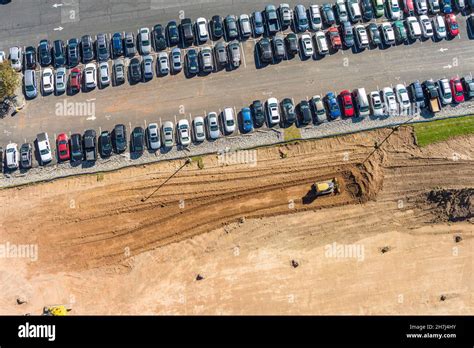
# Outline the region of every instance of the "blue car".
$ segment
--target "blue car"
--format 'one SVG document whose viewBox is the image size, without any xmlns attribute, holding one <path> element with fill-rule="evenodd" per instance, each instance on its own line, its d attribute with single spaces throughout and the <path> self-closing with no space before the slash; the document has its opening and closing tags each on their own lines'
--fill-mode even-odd
<svg viewBox="0 0 474 348">
<path fill-rule="evenodd" d="M 251 132 L 253 129 L 253 123 L 251 115 L 251 111 L 250 108 L 246 107 L 244 109 L 243 107 L 241 111 L 242 121 L 242 127 L 244 132 Z"/>
<path fill-rule="evenodd" d="M 441 0 L 440 4 L 443 13 L 448 14 L 452 13 L 453 11 L 452 1 L 450 0 Z"/>
<path fill-rule="evenodd" d="M 120 33 L 114 33 L 112 39 L 112 54 L 114 58 L 115 58 L 119 57 L 123 55 L 123 45 L 122 34 Z"/>
<path fill-rule="evenodd" d="M 340 107 L 338 103 L 336 95 L 332 92 L 329 92 L 326 96 L 326 100 L 327 108 L 329 111 L 329 117 L 334 120 L 341 116 L 341 112 Z"/>
<path fill-rule="evenodd" d="M 264 26 L 262 13 L 258 11 L 254 12 L 252 17 L 253 21 L 254 32 L 255 36 L 258 36 L 263 34 L 264 32 Z"/>
</svg>

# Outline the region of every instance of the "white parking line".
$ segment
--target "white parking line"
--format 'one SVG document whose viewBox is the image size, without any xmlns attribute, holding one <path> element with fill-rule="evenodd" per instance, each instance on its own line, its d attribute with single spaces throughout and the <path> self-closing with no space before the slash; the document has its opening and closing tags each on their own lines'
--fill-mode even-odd
<svg viewBox="0 0 474 348">
<path fill-rule="evenodd" d="M 177 124 L 177 117 L 178 116 L 174 115 L 175 124 Z"/>
<path fill-rule="evenodd" d="M 102 129 L 100 125 L 99 127 L 99 134 L 103 133 L 102 132 Z"/>
<path fill-rule="evenodd" d="M 129 131 L 131 134 L 132 127 L 131 122 L 129 122 Z"/>
<path fill-rule="evenodd" d="M 245 68 L 247 67 L 246 62 L 245 56 L 245 52 L 243 47 L 242 42 L 240 42 L 241 50 L 242 51 L 241 54 L 243 63 Z"/>
<path fill-rule="evenodd" d="M 144 119 L 145 128 L 147 128 L 147 121 L 148 120 Z"/>
<path fill-rule="evenodd" d="M 160 129 L 162 126 L 162 120 L 160 116 L 159 121 Z"/>
<path fill-rule="evenodd" d="M 192 122 L 192 115 L 193 114 L 189 113 L 189 118 L 191 124 Z"/>
</svg>

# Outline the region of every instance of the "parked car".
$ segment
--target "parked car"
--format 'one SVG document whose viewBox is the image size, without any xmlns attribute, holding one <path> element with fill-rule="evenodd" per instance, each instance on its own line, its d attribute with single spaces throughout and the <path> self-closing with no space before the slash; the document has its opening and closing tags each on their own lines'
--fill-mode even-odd
<svg viewBox="0 0 474 348">
<path fill-rule="evenodd" d="M 41 40 L 38 47 L 38 59 L 41 66 L 46 66 L 50 65 L 52 61 L 51 48 L 50 44 L 48 40 Z"/>
<path fill-rule="evenodd" d="M 112 135 L 113 135 L 112 140 L 113 146 L 115 150 L 116 153 L 123 153 L 127 148 L 127 138 L 126 129 L 125 125 L 121 124 L 117 124 L 114 128 Z"/>
<path fill-rule="evenodd" d="M 281 26 L 282 28 L 286 28 L 290 26 L 291 25 L 292 17 L 292 12 L 288 3 L 281 3 L 279 7 L 279 13 Z"/>
<path fill-rule="evenodd" d="M 173 73 L 179 73 L 182 69 L 181 51 L 180 49 L 176 47 L 171 52 L 170 60 L 172 64 L 172 69 Z"/>
<path fill-rule="evenodd" d="M 53 72 L 54 71 L 50 68 L 45 68 L 42 73 L 42 84 L 43 94 L 49 94 L 54 92 Z"/>
<path fill-rule="evenodd" d="M 160 52 L 158 55 L 158 60 L 157 58 L 158 66 L 158 70 L 160 75 L 164 76 L 169 74 L 169 65 L 168 54 L 165 52 Z"/>
<path fill-rule="evenodd" d="M 170 21 L 167 25 L 167 31 L 166 29 L 167 34 L 168 44 L 170 47 L 178 44 L 180 40 L 179 30 L 178 29 L 177 22 L 173 20 L 174 21 Z"/>
<path fill-rule="evenodd" d="M 204 119 L 202 116 L 198 116 L 194 118 L 193 123 L 194 138 L 196 142 L 202 142 L 206 139 L 205 132 L 205 128 Z"/>
<path fill-rule="evenodd" d="M 147 55 L 143 57 L 142 64 L 142 71 L 144 80 L 147 81 L 153 79 L 154 75 L 154 65 L 153 56 L 151 55 Z"/>
<path fill-rule="evenodd" d="M 178 132 L 180 144 L 183 146 L 188 146 L 191 142 L 191 140 L 189 128 L 189 123 L 187 119 L 182 119 L 178 121 Z"/>
<path fill-rule="evenodd" d="M 144 131 L 142 127 L 135 127 L 132 132 L 131 137 L 131 146 L 130 151 L 133 153 L 141 154 L 144 150 L 145 136 Z"/>
<path fill-rule="evenodd" d="M 434 33 L 431 21 L 427 15 L 421 15 L 419 18 L 421 24 L 422 34 L 424 38 L 428 39 L 432 37 L 433 37 Z"/>
<path fill-rule="evenodd" d="M 41 165 L 47 164 L 48 163 L 52 161 L 52 155 L 50 145 L 49 138 L 47 133 L 39 133 L 36 138 L 37 146 L 39 153 Z"/>
<path fill-rule="evenodd" d="M 392 20 L 400 20 L 401 18 L 401 13 L 400 8 L 398 2 L 398 0 L 387 0 L 387 10 L 388 18 Z"/>
<path fill-rule="evenodd" d="M 184 42 L 184 44 L 189 45 L 193 44 L 194 40 L 194 36 L 193 27 L 191 19 L 187 18 L 185 18 L 181 20 L 180 29 L 181 27 L 181 37 Z"/>
<path fill-rule="evenodd" d="M 328 3 L 326 3 L 322 5 L 322 16 L 323 20 L 328 27 L 334 25 L 335 23 L 335 18 L 334 13 L 332 7 L 332 5 Z"/>
<path fill-rule="evenodd" d="M 320 6 L 314 4 L 309 6 L 309 11 L 310 17 L 309 15 L 310 26 L 313 31 L 321 30 L 322 28 L 322 19 L 320 11 Z"/>
<path fill-rule="evenodd" d="M 386 22 L 385 22 L 381 24 L 381 28 L 380 26 L 383 36 L 383 38 L 385 45 L 390 46 L 394 44 L 395 44 L 395 37 L 393 29 L 390 23 Z"/>
<path fill-rule="evenodd" d="M 427 2 L 426 0 L 414 0 L 415 2 L 415 8 L 418 15 L 425 15 L 428 13 L 428 9 Z"/>
<path fill-rule="evenodd" d="M 374 11 L 373 9 L 371 0 L 361 0 L 360 5 L 361 3 L 362 15 L 363 19 L 367 21 L 368 21 L 374 18 Z"/>
<path fill-rule="evenodd" d="M 415 13 L 415 9 L 414 0 L 404 0 L 402 1 L 403 5 L 403 12 L 404 12 L 406 16 L 413 16 Z"/>
<path fill-rule="evenodd" d="M 19 159 L 18 148 L 16 143 L 10 143 L 6 146 L 5 151 L 5 159 L 6 167 L 11 170 L 16 170 L 19 166 Z"/>
<path fill-rule="evenodd" d="M 220 39 L 223 35 L 223 23 L 222 18 L 218 15 L 214 15 L 211 20 L 210 24 L 211 32 L 212 35 L 214 40 L 216 40 Z"/>
<path fill-rule="evenodd" d="M 290 33 L 286 35 L 285 40 L 286 51 L 290 56 L 294 56 L 299 53 L 299 48 L 298 39 L 297 35 L 293 33 Z"/>
<path fill-rule="evenodd" d="M 64 133 L 60 133 L 57 137 L 56 141 L 58 154 L 58 160 L 61 161 L 69 161 L 70 159 L 70 155 L 69 140 L 68 136 Z"/>
<path fill-rule="evenodd" d="M 142 75 L 141 62 L 139 58 L 132 58 L 129 65 L 128 70 L 129 74 L 129 78 L 132 83 L 137 83 L 141 81 L 142 81 Z"/>
<path fill-rule="evenodd" d="M 208 31 L 207 28 L 208 24 L 206 19 L 202 17 L 199 17 L 196 21 L 196 35 L 199 43 L 204 43 L 208 41 L 209 37 Z"/>
<path fill-rule="evenodd" d="M 457 77 L 450 79 L 450 85 L 453 98 L 454 103 L 461 103 L 465 101 L 463 86 L 460 79 Z"/>
<path fill-rule="evenodd" d="M 393 26 L 396 42 L 399 44 L 406 42 L 407 42 L 408 38 L 408 35 L 402 20 L 398 20 L 394 22 L 393 21 Z"/>
<path fill-rule="evenodd" d="M 99 63 L 103 62 L 107 62 L 107 61 L 110 57 L 109 46 L 106 34 L 102 33 L 98 33 L 96 37 L 96 53 L 97 59 Z"/>
<path fill-rule="evenodd" d="M 73 94 L 80 92 L 82 87 L 81 80 L 82 73 L 80 69 L 81 68 L 74 68 L 70 70 L 69 79 L 69 91 L 72 95 Z"/>
<path fill-rule="evenodd" d="M 161 146 L 160 134 L 158 124 L 156 123 L 150 123 L 147 128 L 147 143 L 148 149 L 153 151 L 158 150 Z"/>
<path fill-rule="evenodd" d="M 314 53 L 314 50 L 311 36 L 308 34 L 303 34 L 300 39 L 301 41 L 302 50 L 302 54 L 306 57 L 312 57 Z"/>
<path fill-rule="evenodd" d="M 419 108 L 424 108 L 426 105 L 424 96 L 421 83 L 417 80 L 416 80 L 407 87 L 411 101 Z"/>
<path fill-rule="evenodd" d="M 217 43 L 216 43 L 214 48 L 216 59 L 217 66 L 222 68 L 227 66 L 229 62 L 228 60 L 227 49 L 224 42 L 219 42 Z"/>
<path fill-rule="evenodd" d="M 338 29 L 335 27 L 331 27 L 330 29 L 329 27 L 328 33 L 331 43 L 333 50 L 338 50 L 342 48 L 342 44 Z"/>
<path fill-rule="evenodd" d="M 429 10 L 432 14 L 436 14 L 440 12 L 440 4 L 439 0 L 428 0 L 428 4 Z"/>
<path fill-rule="evenodd" d="M 53 64 L 55 68 L 65 66 L 66 62 L 64 44 L 65 43 L 61 40 L 55 40 L 53 44 Z"/>
<path fill-rule="evenodd" d="M 82 60 L 84 64 L 87 64 L 93 60 L 94 60 L 95 54 L 94 56 L 94 51 L 92 37 L 89 35 L 83 35 L 81 39 Z"/>
<path fill-rule="evenodd" d="M 452 1 L 450 0 L 440 0 L 440 5 L 441 11 L 445 14 L 452 14 L 453 10 Z"/>
<path fill-rule="evenodd" d="M 99 151 L 101 157 L 106 158 L 112 155 L 113 149 L 112 141 L 110 132 L 105 130 L 101 132 L 98 143 Z"/>
<path fill-rule="evenodd" d="M 100 87 L 103 88 L 109 85 L 110 83 L 109 65 L 108 64 L 107 62 L 102 62 L 99 64 L 99 68 L 98 70 Z"/>
<path fill-rule="evenodd" d="M 385 112 L 389 115 L 398 115 L 398 106 L 395 95 L 391 87 L 384 87 L 382 91 L 382 96 L 381 96 L 384 102 L 385 108 Z"/>
<path fill-rule="evenodd" d="M 298 108 L 298 125 L 300 126 L 304 126 L 309 125 L 312 121 L 312 116 L 310 108 L 308 101 L 304 100 L 303 100 L 299 103 Z"/>
<path fill-rule="evenodd" d="M 68 40 L 67 45 L 67 62 L 69 69 L 78 65 L 80 61 L 80 51 L 79 46 L 80 48 L 80 43 L 78 39 L 76 38 L 72 38 Z"/>
<path fill-rule="evenodd" d="M 344 45 L 348 48 L 350 48 L 354 46 L 354 37 L 352 25 L 349 21 L 343 21 L 341 25 L 341 29 Z"/>
<path fill-rule="evenodd" d="M 319 124 L 320 123 L 327 122 L 327 114 L 323 101 L 322 97 L 320 95 L 316 95 L 311 98 L 310 104 L 313 112 L 316 118 L 316 122 Z"/>
<path fill-rule="evenodd" d="M 125 74 L 126 76 L 125 70 L 125 66 L 123 58 L 119 58 L 114 61 L 113 70 L 114 75 L 115 85 L 119 85 L 125 82 Z"/>
<path fill-rule="evenodd" d="M 227 41 L 234 40 L 238 38 L 237 19 L 234 15 L 228 15 L 225 19 L 224 21 L 226 30 L 226 37 Z"/>
<path fill-rule="evenodd" d="M 238 41 L 231 41 L 233 42 L 229 43 L 227 47 L 228 51 L 229 58 L 231 65 L 232 68 L 237 68 L 241 65 L 241 60 L 240 45 Z"/>
<path fill-rule="evenodd" d="M 25 94 L 27 98 L 35 98 L 37 95 L 37 83 L 36 74 L 35 70 L 26 70 L 24 76 L 24 84 Z"/>
<path fill-rule="evenodd" d="M 250 108 L 246 107 L 243 107 L 241 111 L 241 119 L 242 129 L 244 133 L 247 133 L 253 131 L 253 123 L 252 119 L 251 112 Z"/>
<path fill-rule="evenodd" d="M 384 115 L 384 108 L 380 95 L 381 94 L 377 91 L 372 91 L 369 95 L 369 102 L 371 110 L 373 116 L 380 116 Z"/>
<path fill-rule="evenodd" d="M 463 88 L 465 92 L 467 98 L 470 99 L 474 98 L 474 80 L 471 75 L 467 75 L 463 77 L 462 76 L 461 81 L 463 85 Z"/>
<path fill-rule="evenodd" d="M 83 159 L 83 155 L 82 138 L 81 134 L 72 134 L 70 140 L 70 144 L 71 162 L 75 162 L 79 161 Z"/>
<path fill-rule="evenodd" d="M 358 22 L 362 20 L 362 16 L 360 6 L 358 0 L 346 0 L 349 19 L 354 23 Z M 393 0 L 389 0 L 387 1 L 391 1 Z"/>
<path fill-rule="evenodd" d="M 326 107 L 329 112 L 329 119 L 334 120 L 341 116 L 341 112 L 340 107 L 335 94 L 332 92 L 328 92 L 325 98 Z"/>
<path fill-rule="evenodd" d="M 124 36 L 124 53 L 126 57 L 131 58 L 135 56 L 137 52 L 135 41 L 135 37 L 133 33 L 131 32 L 126 32 Z"/>
<path fill-rule="evenodd" d="M 155 51 L 159 52 L 160 51 L 165 50 L 167 46 L 166 40 L 163 27 L 161 24 L 156 24 L 153 28 L 152 34 L 153 40 L 153 44 Z"/>
<path fill-rule="evenodd" d="M 300 32 L 304 32 L 309 29 L 309 21 L 308 21 L 306 8 L 303 5 L 300 4 L 296 5 L 294 10 L 295 26 L 296 30 Z"/>
<path fill-rule="evenodd" d="M 90 162 L 95 162 L 97 159 L 97 138 L 95 130 L 91 129 L 89 129 L 84 132 L 84 136 L 82 138 L 83 142 L 84 160 Z"/>
<path fill-rule="evenodd" d="M 163 123 L 162 128 L 162 135 L 163 143 L 164 147 L 169 148 L 173 146 L 174 142 L 174 125 L 171 121 L 167 121 Z"/>
<path fill-rule="evenodd" d="M 223 110 L 222 115 L 222 120 L 224 131 L 228 134 L 232 134 L 235 130 L 235 122 L 234 109 L 229 107 L 227 107 Z"/>
<path fill-rule="evenodd" d="M 267 118 L 269 126 L 272 126 L 279 123 L 280 121 L 280 114 L 278 105 L 278 101 L 276 98 L 272 97 L 267 100 Z"/>
<path fill-rule="evenodd" d="M 263 16 L 261 12 L 257 11 L 255 12 L 254 12 L 252 16 L 253 32 L 255 36 L 259 36 L 263 34 L 264 32 L 264 27 Z"/>
<path fill-rule="evenodd" d="M 256 100 L 252 102 L 251 106 L 251 110 L 253 118 L 253 122 L 255 127 L 262 127 L 265 122 L 265 118 L 263 105 L 261 101 L 260 100 Z"/>
<path fill-rule="evenodd" d="M 349 21 L 349 17 L 347 11 L 345 0 L 336 0 L 335 8 L 338 20 L 341 25 L 345 22 L 347 22 Z"/>
<path fill-rule="evenodd" d="M 187 51 L 185 63 L 186 67 L 186 72 L 190 75 L 195 75 L 199 73 L 199 69 L 198 56 L 197 51 L 193 48 L 191 48 Z"/>
<path fill-rule="evenodd" d="M 407 111 L 410 107 L 410 101 L 407 89 L 406 88 L 403 84 L 397 84 L 395 87 L 395 93 L 398 104 L 400 105 L 401 111 Z"/>
<path fill-rule="evenodd" d="M 339 100 L 340 98 L 342 108 L 343 116 L 346 117 L 352 117 L 355 115 L 354 106 L 351 93 L 347 90 L 343 90 L 339 95 Z"/>
<path fill-rule="evenodd" d="M 382 17 L 384 14 L 384 1 L 382 0 L 372 0 L 373 7 L 375 12 L 375 17 L 380 18 L 378 17 Z"/>
<path fill-rule="evenodd" d="M 283 123 L 287 125 L 293 124 L 296 120 L 296 117 L 295 108 L 293 104 L 292 99 L 288 98 L 284 98 L 281 102 L 280 104 L 281 108 L 281 114 Z"/>
<path fill-rule="evenodd" d="M 369 47 L 369 40 L 367 32 L 363 25 L 359 25 L 354 26 L 355 40 L 355 41 L 359 50 L 362 50 Z"/>
<path fill-rule="evenodd" d="M 367 29 L 372 46 L 377 47 L 382 44 L 381 35 L 379 29 L 376 23 L 372 23 L 367 26 Z"/>
<path fill-rule="evenodd" d="M 36 67 L 36 50 L 34 47 L 30 46 L 29 46 L 25 48 L 24 61 L 25 59 L 25 69 L 34 70 Z"/>
<path fill-rule="evenodd" d="M 357 116 L 360 117 L 365 117 L 370 115 L 370 106 L 365 88 L 356 88 L 352 93 L 352 97 L 356 111 Z"/>
<path fill-rule="evenodd" d="M 118 32 L 117 32 L 113 34 L 111 41 L 111 46 L 112 46 L 111 50 L 112 54 L 111 53 L 112 59 L 115 59 L 121 57 L 124 53 L 124 48 L 122 34 Z"/>
<path fill-rule="evenodd" d="M 286 56 L 284 38 L 282 35 L 277 35 L 272 38 L 273 49 L 273 54 L 276 60 L 281 60 L 285 58 Z"/>
<path fill-rule="evenodd" d="M 248 38 L 251 36 L 252 32 L 250 20 L 250 17 L 246 14 L 241 14 L 239 18 L 240 33 L 242 38 Z"/>
<path fill-rule="evenodd" d="M 449 79 L 443 78 L 445 79 L 441 79 L 436 82 L 436 86 L 439 94 L 440 100 L 443 105 L 446 105 L 451 104 L 453 97 L 449 83 Z"/>
<path fill-rule="evenodd" d="M 218 117 L 217 113 L 213 112 L 209 112 L 207 116 L 207 128 L 208 134 L 210 139 L 218 139 L 220 135 L 218 119 Z"/>
<path fill-rule="evenodd" d="M 435 15 L 437 16 L 433 17 L 433 25 L 436 37 L 440 40 L 446 38 L 447 34 L 447 31 L 445 22 L 443 17 L 439 15 Z"/>
<path fill-rule="evenodd" d="M 150 54 L 152 49 L 151 44 L 151 36 L 150 29 L 145 27 L 144 27 L 139 30 L 138 35 L 138 42 L 141 56 L 142 55 L 148 55 Z"/>
<path fill-rule="evenodd" d="M 267 26 L 267 31 L 269 35 L 273 35 L 280 31 L 280 28 L 276 7 L 270 4 L 265 7 L 265 22 Z"/>
<path fill-rule="evenodd" d="M 20 148 L 20 159 L 19 157 L 20 163 L 20 167 L 23 169 L 28 169 L 32 167 L 32 145 L 29 143 L 24 143 Z M 1 158 L 0 156 L 0 160 L 1 162 Z"/>
<path fill-rule="evenodd" d="M 22 50 L 20 47 L 14 46 L 16 47 L 11 47 L 9 52 L 9 56 L 11 67 L 16 71 L 21 71 L 23 66 L 22 62 L 23 58 L 22 54 Z"/>
<path fill-rule="evenodd" d="M 200 62 L 200 67 L 201 71 L 205 73 L 209 73 L 213 71 L 214 70 L 214 66 L 212 54 L 212 49 L 208 46 L 203 46 L 199 54 Z"/>
<path fill-rule="evenodd" d="M 66 80 L 67 82 L 66 68 L 62 67 L 61 67 L 56 70 L 55 77 L 55 90 L 57 94 L 65 93 L 66 89 Z"/>
<path fill-rule="evenodd" d="M 422 33 L 420 25 L 416 17 L 412 16 L 413 17 L 408 17 L 406 20 L 408 31 L 408 33 L 411 39 L 414 40 L 421 38 Z"/>
<path fill-rule="evenodd" d="M 457 37 L 455 36 L 459 35 L 459 27 L 455 15 L 451 13 L 452 14 L 447 14 L 445 18 L 448 30 L 448 32 L 451 37 Z"/>
</svg>

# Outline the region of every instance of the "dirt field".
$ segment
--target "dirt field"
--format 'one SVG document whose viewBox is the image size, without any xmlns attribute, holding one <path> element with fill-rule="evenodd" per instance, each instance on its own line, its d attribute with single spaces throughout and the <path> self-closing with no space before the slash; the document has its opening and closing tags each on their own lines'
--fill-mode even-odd
<svg viewBox="0 0 474 348">
<path fill-rule="evenodd" d="M 474 188 L 474 136 L 464 136 L 421 149 L 416 146 L 411 127 L 398 130 L 369 160 L 362 164 L 372 150 L 390 131 L 386 129 L 341 137 L 256 150 L 256 165 L 243 164 L 222 166 L 216 156 L 204 157 L 202 170 L 192 162 L 147 200 L 150 194 L 184 162 L 178 161 L 125 169 L 117 172 L 71 178 L 0 191 L 0 243 L 37 244 L 39 255 L 36 261 L 18 258 L 0 258 L 0 314 L 39 314 L 43 305 L 72 302 L 73 314 L 442 314 L 473 314 L 473 224 L 472 191 L 462 189 Z M 311 193 L 311 183 L 336 176 L 341 186 L 341 195 L 314 198 Z M 340 248 L 353 246 L 353 254 Z M 19 296 L 28 303 L 17 304 Z"/>
</svg>

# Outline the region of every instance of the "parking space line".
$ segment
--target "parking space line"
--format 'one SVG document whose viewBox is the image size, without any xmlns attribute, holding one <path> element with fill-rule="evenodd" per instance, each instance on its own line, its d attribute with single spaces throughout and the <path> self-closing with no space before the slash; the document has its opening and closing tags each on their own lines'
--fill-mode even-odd
<svg viewBox="0 0 474 348">
<path fill-rule="evenodd" d="M 100 125 L 99 127 L 99 134 L 103 133 L 102 132 L 102 129 Z"/>
<path fill-rule="evenodd" d="M 159 121 L 160 129 L 162 126 L 162 120 L 160 116 Z"/>
<path fill-rule="evenodd" d="M 178 116 L 174 115 L 175 124 L 177 124 L 177 117 Z"/>
<path fill-rule="evenodd" d="M 247 68 L 245 56 L 245 52 L 241 41 L 240 44 L 242 53 L 242 57 L 243 63 L 245 68 Z"/>
<path fill-rule="evenodd" d="M 129 130 L 130 134 L 132 130 L 132 126 L 130 121 L 129 123 Z"/>
</svg>

